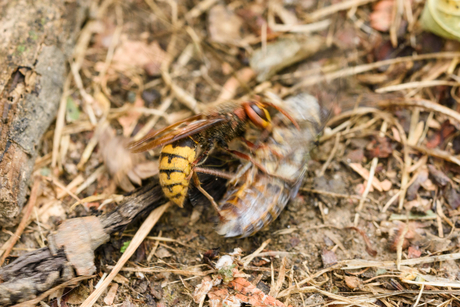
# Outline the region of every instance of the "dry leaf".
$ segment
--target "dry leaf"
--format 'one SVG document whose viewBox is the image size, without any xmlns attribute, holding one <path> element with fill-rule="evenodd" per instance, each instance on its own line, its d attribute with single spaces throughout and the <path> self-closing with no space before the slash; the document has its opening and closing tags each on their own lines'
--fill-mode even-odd
<svg viewBox="0 0 460 307">
<path fill-rule="evenodd" d="M 381 226 L 381 230 L 383 231 L 387 230 L 390 238 L 389 243 L 389 247 L 390 251 L 395 252 L 398 245 L 401 244 L 401 240 L 403 240 L 402 245 L 403 250 L 407 248 L 412 240 L 415 240 L 420 238 L 423 231 L 422 227 L 424 227 L 422 223 L 414 222 L 405 223 L 398 221 L 391 222 L 382 222 Z"/>
<path fill-rule="evenodd" d="M 250 66 L 257 74 L 257 81 L 262 82 L 268 79 L 279 71 L 316 53 L 326 46 L 325 39 L 319 36 L 310 36 L 307 38 L 297 37 L 286 38 L 277 40 L 273 43 L 268 44 L 266 49 L 259 49 L 254 52 L 250 60 Z"/>
<path fill-rule="evenodd" d="M 446 195 L 446 200 L 450 207 L 452 207 L 455 211 L 459 206 L 460 208 L 460 190 L 456 190 L 452 185 L 449 185 L 446 189 L 445 193 Z"/>
<path fill-rule="evenodd" d="M 442 123 L 442 124 L 439 130 L 434 133 L 434 134 L 430 136 L 426 144 L 426 147 L 431 149 L 436 148 L 440 145 L 456 131 L 456 128 L 447 120 Z"/>
<path fill-rule="evenodd" d="M 113 281 L 118 283 L 121 284 L 127 284 L 125 285 L 129 284 L 129 279 L 123 276 L 123 275 L 118 274 L 114 277 Z"/>
<path fill-rule="evenodd" d="M 401 139 L 399 131 L 394 127 L 391 128 L 394 139 L 398 142 L 401 142 Z"/>
<path fill-rule="evenodd" d="M 347 286 L 348 287 L 353 290 L 358 289 L 361 285 L 361 281 L 358 277 L 352 276 L 345 276 L 345 282 Z"/>
<path fill-rule="evenodd" d="M 265 293 L 252 284 L 247 280 L 243 278 L 238 277 L 233 280 L 228 286 L 232 288 L 241 293 L 242 294 L 236 294 L 235 297 L 245 303 L 258 307 L 285 307 L 286 305 L 273 297 L 265 294 Z"/>
<path fill-rule="evenodd" d="M 121 306 L 122 307 L 137 307 L 137 305 L 131 302 L 128 296 L 123 302 Z M 160 306 L 159 304 L 156 306 Z"/>
<path fill-rule="evenodd" d="M 378 2 L 374 7 L 373 12 L 369 15 L 370 23 L 371 27 L 379 31 L 385 32 L 389 31 L 393 18 L 392 19 L 394 0 L 384 0 Z"/>
<path fill-rule="evenodd" d="M 333 265 L 337 263 L 337 257 L 335 253 L 333 251 L 329 250 L 325 249 L 327 250 L 323 250 L 321 256 L 323 263 L 324 267 L 328 267 Z"/>
<path fill-rule="evenodd" d="M 41 222 L 45 224 L 48 224 L 49 219 L 52 217 L 64 220 L 66 219 L 66 212 L 62 206 L 62 202 L 60 201 L 55 201 L 49 206 L 45 203 L 46 204 L 42 206 L 42 208 L 46 208 L 45 210 L 40 212 L 40 216 L 39 217 Z"/>
<path fill-rule="evenodd" d="M 219 289 L 217 288 L 208 293 L 209 301 L 209 303 L 211 307 L 240 307 L 241 305 L 241 300 L 236 297 L 237 296 L 231 295 L 229 294 L 228 289 L 222 288 L 224 289 Z"/>
<path fill-rule="evenodd" d="M 422 198 L 418 197 L 417 199 L 410 201 L 409 201 L 404 204 L 404 208 L 411 212 L 415 214 L 421 214 L 423 215 L 427 213 L 427 211 L 431 209 L 431 202 L 427 199 Z"/>
<path fill-rule="evenodd" d="M 162 288 L 160 283 L 150 283 L 150 292 L 155 298 L 159 300 L 162 299 L 162 298 L 164 294 L 163 288 Z"/>
<path fill-rule="evenodd" d="M 108 305 L 112 305 L 115 299 L 118 288 L 118 284 L 113 282 L 105 298 L 104 299 L 104 303 Z"/>
<path fill-rule="evenodd" d="M 190 217 L 190 220 L 189 225 L 191 226 L 195 224 L 200 218 L 203 210 L 203 207 L 201 206 L 197 207 L 194 207 L 192 213 Z"/>
<path fill-rule="evenodd" d="M 434 166 L 430 164 L 428 166 L 429 173 L 433 178 L 435 182 L 439 185 L 443 187 L 447 185 L 448 183 L 452 183 L 451 179 L 443 172 L 439 170 Z"/>
<path fill-rule="evenodd" d="M 418 247 L 410 246 L 408 249 L 408 258 L 410 259 L 419 258 L 421 256 L 421 252 L 419 248 Z"/>
<path fill-rule="evenodd" d="M 140 116 L 141 116 L 141 113 L 136 111 L 129 111 L 127 114 L 118 118 L 118 121 L 123 128 L 123 134 L 125 137 L 129 137 L 134 129 Z M 144 105 L 144 101 L 141 97 L 140 95 L 137 95 L 135 101 L 133 105 L 135 107 L 143 107 Z"/>
<path fill-rule="evenodd" d="M 389 138 L 383 137 L 377 137 L 370 143 L 366 146 L 367 151 L 368 150 L 370 158 L 378 157 L 379 158 L 387 158 L 392 154 L 393 150 Z"/>
<path fill-rule="evenodd" d="M 381 182 L 381 186 L 383 190 L 384 191 L 386 192 L 390 190 L 392 186 L 392 184 L 390 180 L 386 179 Z"/>
<path fill-rule="evenodd" d="M 418 191 L 423 182 L 425 182 L 428 178 L 428 169 L 424 166 L 419 172 L 416 178 L 412 184 L 408 187 L 407 192 L 407 199 L 409 200 L 413 200 L 417 197 L 418 193 Z"/>
<path fill-rule="evenodd" d="M 131 153 L 127 148 L 129 141 L 128 137 L 116 136 L 112 129 L 108 126 L 105 126 L 99 136 L 99 142 L 100 150 L 103 160 L 108 172 L 114 179 L 116 184 L 125 191 L 129 192 L 135 188 L 132 182 L 141 185 L 143 179 L 153 176 L 158 173 L 158 162 L 146 161 L 144 155 Z"/>
<path fill-rule="evenodd" d="M 144 42 L 140 41 L 123 40 L 121 44 L 117 48 L 114 54 L 112 64 L 111 66 L 117 70 L 124 71 L 134 68 L 138 68 L 145 69 L 149 75 L 157 75 L 160 73 L 161 63 L 169 56 L 164 52 L 156 41 L 153 42 L 148 45 Z"/>
<path fill-rule="evenodd" d="M 216 286 L 220 284 L 222 279 L 217 277 L 217 276 L 212 279 L 208 276 L 205 276 L 202 280 L 200 284 L 196 287 L 192 297 L 193 297 L 195 303 L 200 303 L 205 297 L 212 288 L 212 287 Z"/>
<path fill-rule="evenodd" d="M 349 163 L 349 166 L 356 172 L 366 180 L 370 179 L 369 178 L 370 172 L 359 164 L 357 163 Z M 386 183 L 383 186 L 382 183 L 375 177 L 373 177 L 372 184 L 372 186 L 381 192 L 383 191 L 387 191 L 392 188 L 391 187 L 391 181 L 390 184 Z"/>
<path fill-rule="evenodd" d="M 67 299 L 67 303 L 70 304 L 75 305 L 81 305 L 90 294 L 89 290 L 85 285 L 81 284 L 79 286 L 71 291 Z"/>
<path fill-rule="evenodd" d="M 358 149 L 350 151 L 346 156 L 346 160 L 355 163 L 360 163 L 364 161 L 364 152 L 362 148 L 358 148 Z"/>
<path fill-rule="evenodd" d="M 209 12 L 209 23 L 208 30 L 210 34 L 212 40 L 219 43 L 237 43 L 241 39 L 240 32 L 242 24 L 242 19 L 234 14 L 232 11 L 227 10 L 225 6 L 221 5 L 215 5 Z"/>
<path fill-rule="evenodd" d="M 236 72 L 236 77 L 234 76 L 231 77 L 226 81 L 218 98 L 217 101 L 223 101 L 232 99 L 235 95 L 241 84 L 246 84 L 250 82 L 255 76 L 254 71 L 250 68 L 246 67 Z"/>
<path fill-rule="evenodd" d="M 172 255 L 166 248 L 160 247 L 155 253 L 155 255 L 156 257 L 161 259 L 171 257 Z"/>
</svg>

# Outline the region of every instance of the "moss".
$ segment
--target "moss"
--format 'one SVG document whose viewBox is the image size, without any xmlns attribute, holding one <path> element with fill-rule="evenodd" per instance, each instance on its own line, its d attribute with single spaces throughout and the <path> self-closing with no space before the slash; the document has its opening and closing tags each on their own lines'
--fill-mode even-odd
<svg viewBox="0 0 460 307">
<path fill-rule="evenodd" d="M 23 45 L 19 45 L 18 47 L 17 45 L 17 54 L 19 54 L 19 55 L 23 53 L 26 49 L 27 48 Z"/>
<path fill-rule="evenodd" d="M 233 269 L 234 269 L 236 265 L 234 264 L 232 264 L 232 265 L 221 268 L 218 272 L 223 278 L 223 282 L 226 283 L 227 283 L 233 280 Z"/>
<path fill-rule="evenodd" d="M 36 40 L 38 37 L 37 33 L 34 31 L 29 31 L 29 38 L 33 40 Z"/>
</svg>

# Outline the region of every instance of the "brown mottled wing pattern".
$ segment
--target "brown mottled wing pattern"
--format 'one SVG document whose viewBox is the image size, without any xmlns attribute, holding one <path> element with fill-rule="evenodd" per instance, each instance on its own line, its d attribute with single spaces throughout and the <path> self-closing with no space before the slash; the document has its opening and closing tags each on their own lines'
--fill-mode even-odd
<svg viewBox="0 0 460 307">
<path fill-rule="evenodd" d="M 243 238 L 251 235 L 259 231 L 268 225 L 277 218 L 288 202 L 290 198 L 290 190 L 282 180 L 263 174 L 254 166 L 249 168 L 242 168 L 238 175 L 237 184 L 229 188 L 220 204 L 221 213 L 220 220 L 216 228 L 218 234 L 228 237 L 239 237 Z"/>
<path fill-rule="evenodd" d="M 306 166 L 309 159 L 309 152 L 320 130 L 325 119 L 322 115 L 322 109 L 315 97 L 305 94 L 301 94 L 285 100 L 285 107 L 299 125 L 300 131 L 290 122 L 274 126 L 270 138 L 258 149 L 251 154 L 255 160 L 267 170 L 269 174 L 263 172 L 249 162 L 243 166 L 233 180 L 229 183 L 227 191 L 219 205 L 220 213 L 220 220 L 216 229 L 218 233 L 227 237 L 246 237 L 254 234 L 275 220 L 290 200 L 296 196 L 306 171 Z M 260 134 L 254 133 L 256 138 Z"/>
</svg>

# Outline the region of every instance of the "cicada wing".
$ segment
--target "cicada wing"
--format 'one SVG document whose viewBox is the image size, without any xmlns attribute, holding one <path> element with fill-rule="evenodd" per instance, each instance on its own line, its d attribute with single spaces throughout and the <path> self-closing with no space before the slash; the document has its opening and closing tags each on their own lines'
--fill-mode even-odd
<svg viewBox="0 0 460 307">
<path fill-rule="evenodd" d="M 257 168 L 253 167 L 244 172 L 235 186 L 229 186 L 225 195 L 220 203 L 220 214 L 219 221 L 216 227 L 216 232 L 227 237 L 238 237 L 243 238 L 253 235 L 270 224 L 272 221 L 276 219 L 289 201 L 289 188 L 280 180 L 262 173 Z"/>
</svg>

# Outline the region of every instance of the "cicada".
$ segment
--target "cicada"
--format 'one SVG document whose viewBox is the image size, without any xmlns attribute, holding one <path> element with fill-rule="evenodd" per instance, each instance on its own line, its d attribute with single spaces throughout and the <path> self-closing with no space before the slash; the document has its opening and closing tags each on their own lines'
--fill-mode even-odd
<svg viewBox="0 0 460 307">
<path fill-rule="evenodd" d="M 295 122 L 299 125 L 300 129 L 293 125 L 293 121 L 286 121 L 281 117 L 274 118 L 273 122 L 278 122 L 273 125 L 270 137 L 250 153 L 258 164 L 248 162 L 240 167 L 233 179 L 229 181 L 227 191 L 218 206 L 218 224 L 216 229 L 218 233 L 227 237 L 246 237 L 254 234 L 265 227 L 277 218 L 289 201 L 295 198 L 307 170 L 307 163 L 310 157 L 310 151 L 320 133 L 328 113 L 320 105 L 315 97 L 305 94 L 299 94 L 284 101 L 283 108 L 292 115 Z M 260 133 L 248 130 L 256 139 L 260 137 Z M 245 136 L 247 140 L 252 138 L 249 136 Z"/>
</svg>

